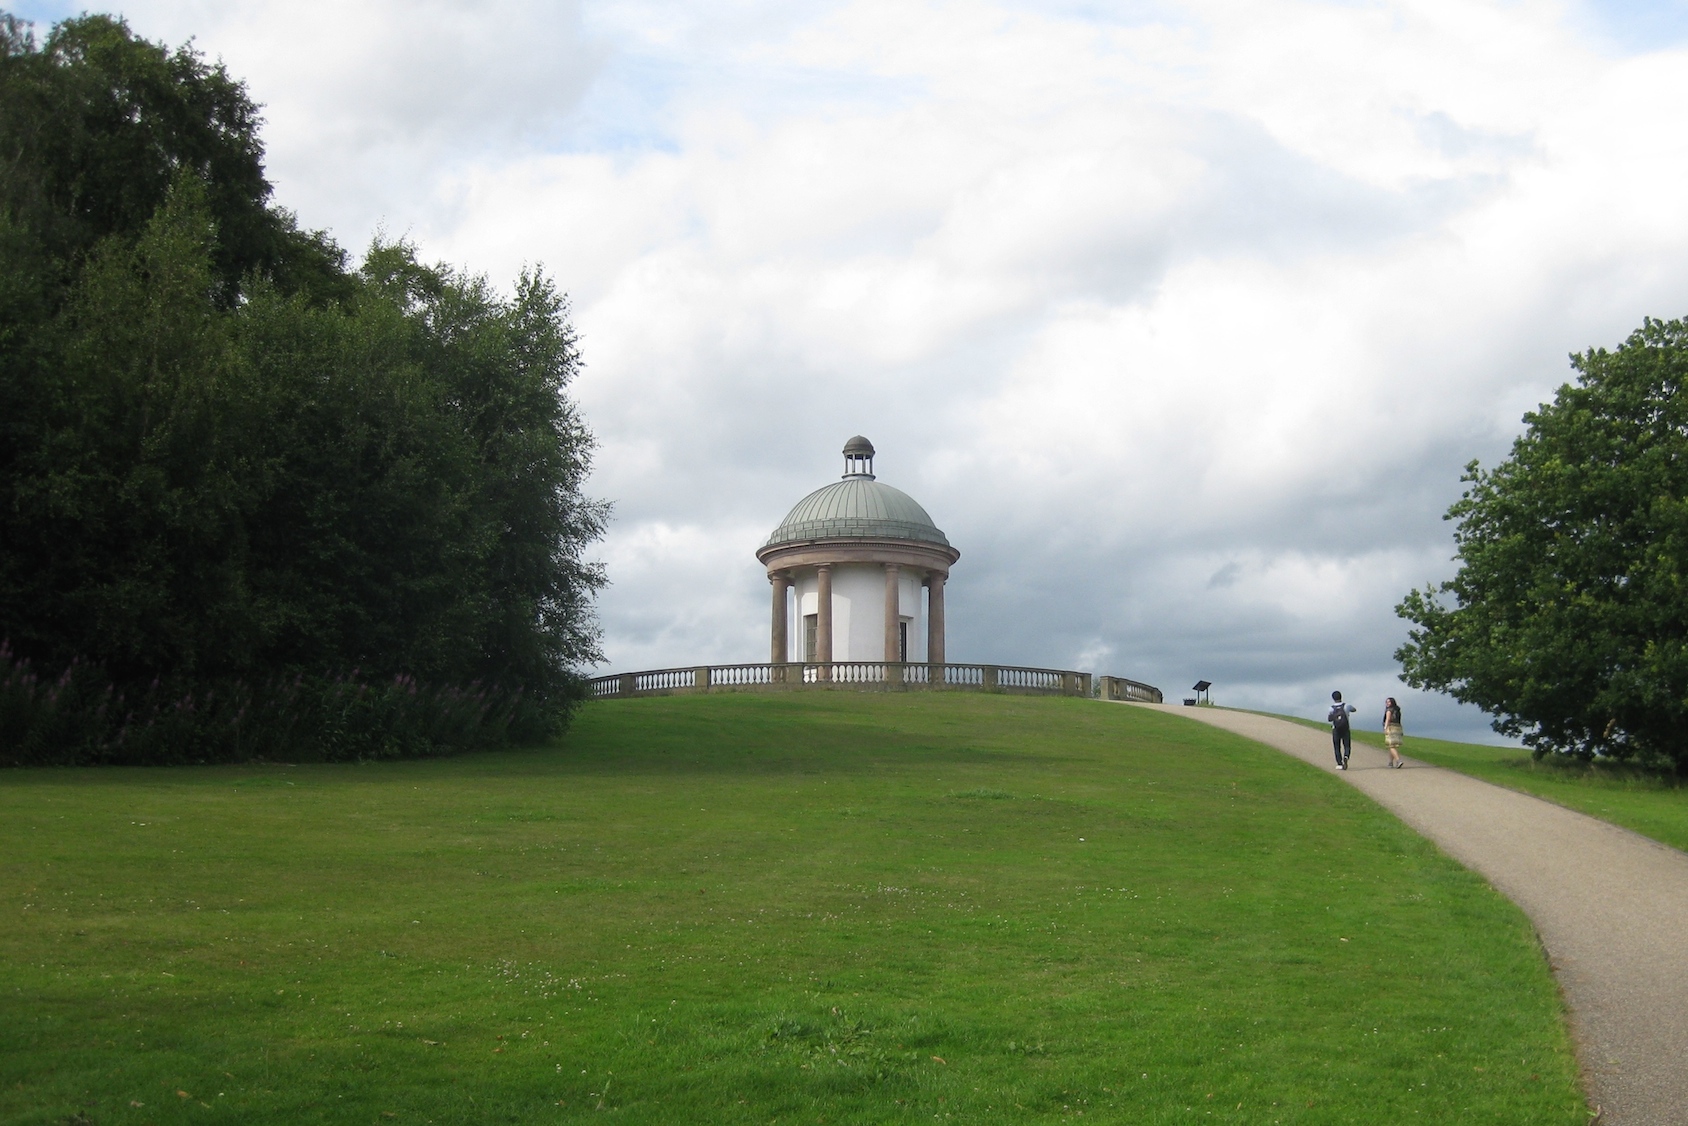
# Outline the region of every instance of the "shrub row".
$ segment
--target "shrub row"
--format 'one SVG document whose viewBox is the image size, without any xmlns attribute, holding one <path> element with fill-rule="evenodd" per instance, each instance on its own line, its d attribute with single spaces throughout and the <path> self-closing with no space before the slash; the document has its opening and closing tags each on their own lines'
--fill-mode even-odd
<svg viewBox="0 0 1688 1126">
<path fill-rule="evenodd" d="M 173 683 L 158 679 L 142 685 L 120 686 L 98 665 L 79 660 L 46 675 L 0 642 L 0 766 L 119 765 L 253 761 L 356 761 L 418 757 L 495 748 L 515 737 L 535 737 L 556 722 L 555 707 L 526 707 L 522 691 L 477 683 L 465 685 L 421 684 L 411 676 L 368 677 L 355 670 L 342 675 L 294 675 L 255 682 Z"/>
</svg>

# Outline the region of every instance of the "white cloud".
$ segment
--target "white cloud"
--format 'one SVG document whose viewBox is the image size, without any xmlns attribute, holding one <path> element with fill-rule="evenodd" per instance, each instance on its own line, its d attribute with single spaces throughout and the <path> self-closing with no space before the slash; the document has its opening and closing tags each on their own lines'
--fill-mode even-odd
<svg viewBox="0 0 1688 1126">
<path fill-rule="evenodd" d="M 298 210 L 305 226 L 328 225 L 342 238 L 361 244 L 378 224 L 402 235 L 440 206 L 439 179 L 469 164 L 506 162 L 512 152 L 555 139 L 601 64 L 605 49 L 587 38 L 581 26 L 579 3 L 523 0 L 295 0 L 171 0 L 167 3 L 142 1 L 119 9 L 141 36 L 175 45 L 192 37 L 209 57 L 222 60 L 263 105 L 270 172 L 283 203 Z"/>
<path fill-rule="evenodd" d="M 1521 414 L 1566 378 L 1565 353 L 1619 340 L 1643 318 L 1688 312 L 1688 142 L 1678 124 L 1688 99 L 1688 53 L 1677 45 L 1624 54 L 1634 36 L 1604 7 L 1522 0 L 1411 0 L 1361 5 L 1280 0 L 1202 0 L 1098 12 L 1087 6 L 849 0 L 824 6 L 482 3 L 144 3 L 128 9 L 138 31 L 175 41 L 194 33 L 266 102 L 280 200 L 357 245 L 380 220 L 436 255 L 503 277 L 542 261 L 574 297 L 589 366 L 578 393 L 603 443 L 595 487 L 619 503 L 603 622 L 616 668 L 762 656 L 766 592 L 752 549 L 794 501 L 835 474 L 841 439 L 865 431 L 881 449 L 881 475 L 919 497 L 964 553 L 949 588 L 953 655 L 1031 663 L 1096 663 L 1169 689 L 1208 676 L 1230 702 L 1315 711 L 1333 685 L 1385 692 L 1403 629 L 1391 609 L 1405 589 L 1447 572 L 1448 528 L 1440 521 L 1466 459 L 1502 455 Z M 1474 728 L 1469 714 L 1413 696 L 1413 708 L 1447 730 Z"/>
</svg>

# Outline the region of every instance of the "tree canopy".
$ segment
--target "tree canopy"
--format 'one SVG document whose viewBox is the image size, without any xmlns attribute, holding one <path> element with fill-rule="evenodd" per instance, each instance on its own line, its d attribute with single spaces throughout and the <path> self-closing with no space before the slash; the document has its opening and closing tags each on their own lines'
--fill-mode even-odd
<svg viewBox="0 0 1688 1126">
<path fill-rule="evenodd" d="M 1458 573 L 1447 582 L 1410 593 L 1396 611 L 1415 626 L 1397 656 L 1409 685 L 1445 691 L 1494 715 L 1494 728 L 1544 752 L 1610 757 L 1688 768 L 1688 454 L 1688 322 L 1648 320 L 1614 351 L 1592 349 L 1571 359 L 1578 381 L 1561 387 L 1553 402 L 1525 416 L 1526 429 L 1505 461 L 1488 471 L 1471 462 L 1463 479 L 1470 486 L 1446 515 L 1456 523 Z"/>
<path fill-rule="evenodd" d="M 59 23 L 39 47 L 17 20 L 0 23 L 0 601 L 0 736 L 14 761 L 205 759 L 254 752 L 253 709 L 293 732 L 274 753 L 417 753 L 554 729 L 574 697 L 574 668 L 598 656 L 590 599 L 604 579 L 583 552 L 601 534 L 608 510 L 581 494 L 593 440 L 565 392 L 581 363 L 565 300 L 541 273 L 524 273 L 506 298 L 484 279 L 420 262 L 409 245 L 376 243 L 356 270 L 326 234 L 304 232 L 268 199 L 256 110 L 242 85 L 186 48 L 172 52 L 134 37 L 120 20 L 95 15 Z M 461 703 L 479 719 L 401 721 L 410 700 Z M 316 730 L 332 710 L 359 732 Z"/>
<path fill-rule="evenodd" d="M 270 204 L 271 187 L 264 175 L 259 113 L 242 84 L 186 47 L 173 51 L 134 37 L 123 21 L 98 14 L 56 24 L 38 48 L 27 23 L 0 14 L 0 209 L 11 223 L 26 229 L 31 250 L 62 267 L 38 281 L 68 283 L 66 270 L 103 238 L 137 234 L 150 220 L 178 178 L 188 172 L 205 186 L 205 206 L 218 229 L 210 254 L 219 303 L 230 304 L 253 271 L 275 279 L 288 291 L 302 289 L 323 297 L 345 295 L 344 255 L 325 233 L 299 231 L 293 215 Z"/>
</svg>

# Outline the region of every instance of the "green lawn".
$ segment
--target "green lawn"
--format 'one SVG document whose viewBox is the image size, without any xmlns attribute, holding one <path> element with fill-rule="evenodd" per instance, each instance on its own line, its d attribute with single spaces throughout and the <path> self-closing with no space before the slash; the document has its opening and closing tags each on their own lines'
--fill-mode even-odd
<svg viewBox="0 0 1688 1126">
<path fill-rule="evenodd" d="M 1568 764 L 1533 761 L 1527 748 L 1488 746 L 1409 737 L 1403 746 L 1403 754 L 1541 797 L 1625 827 L 1679 849 L 1688 850 L 1688 788 L 1658 776 L 1620 766 Z M 1355 731 L 1355 738 L 1381 748 L 1381 734 Z"/>
<path fill-rule="evenodd" d="M 329 766 L 19 771 L 0 774 L 0 1121 L 33 1123 L 592 1122 L 822 1123 L 1115 1121 L 1137 1123 L 1586 1122 L 1557 992 L 1522 914 L 1334 776 L 1182 717 L 1070 698 L 835 694 L 714 696 L 591 703 L 559 747 L 441 761 Z"/>
</svg>

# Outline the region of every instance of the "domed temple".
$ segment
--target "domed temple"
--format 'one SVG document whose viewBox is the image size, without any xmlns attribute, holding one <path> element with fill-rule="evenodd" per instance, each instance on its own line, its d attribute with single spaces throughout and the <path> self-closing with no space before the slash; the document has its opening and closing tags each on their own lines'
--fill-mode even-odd
<svg viewBox="0 0 1688 1126">
<path fill-rule="evenodd" d="M 844 446 L 845 471 L 841 480 L 813 492 L 796 505 L 757 552 L 772 585 L 771 659 L 772 663 L 855 661 L 944 663 L 944 588 L 950 568 L 960 555 L 913 497 L 876 480 L 873 470 L 874 447 L 865 437 L 855 436 Z"/>
</svg>

